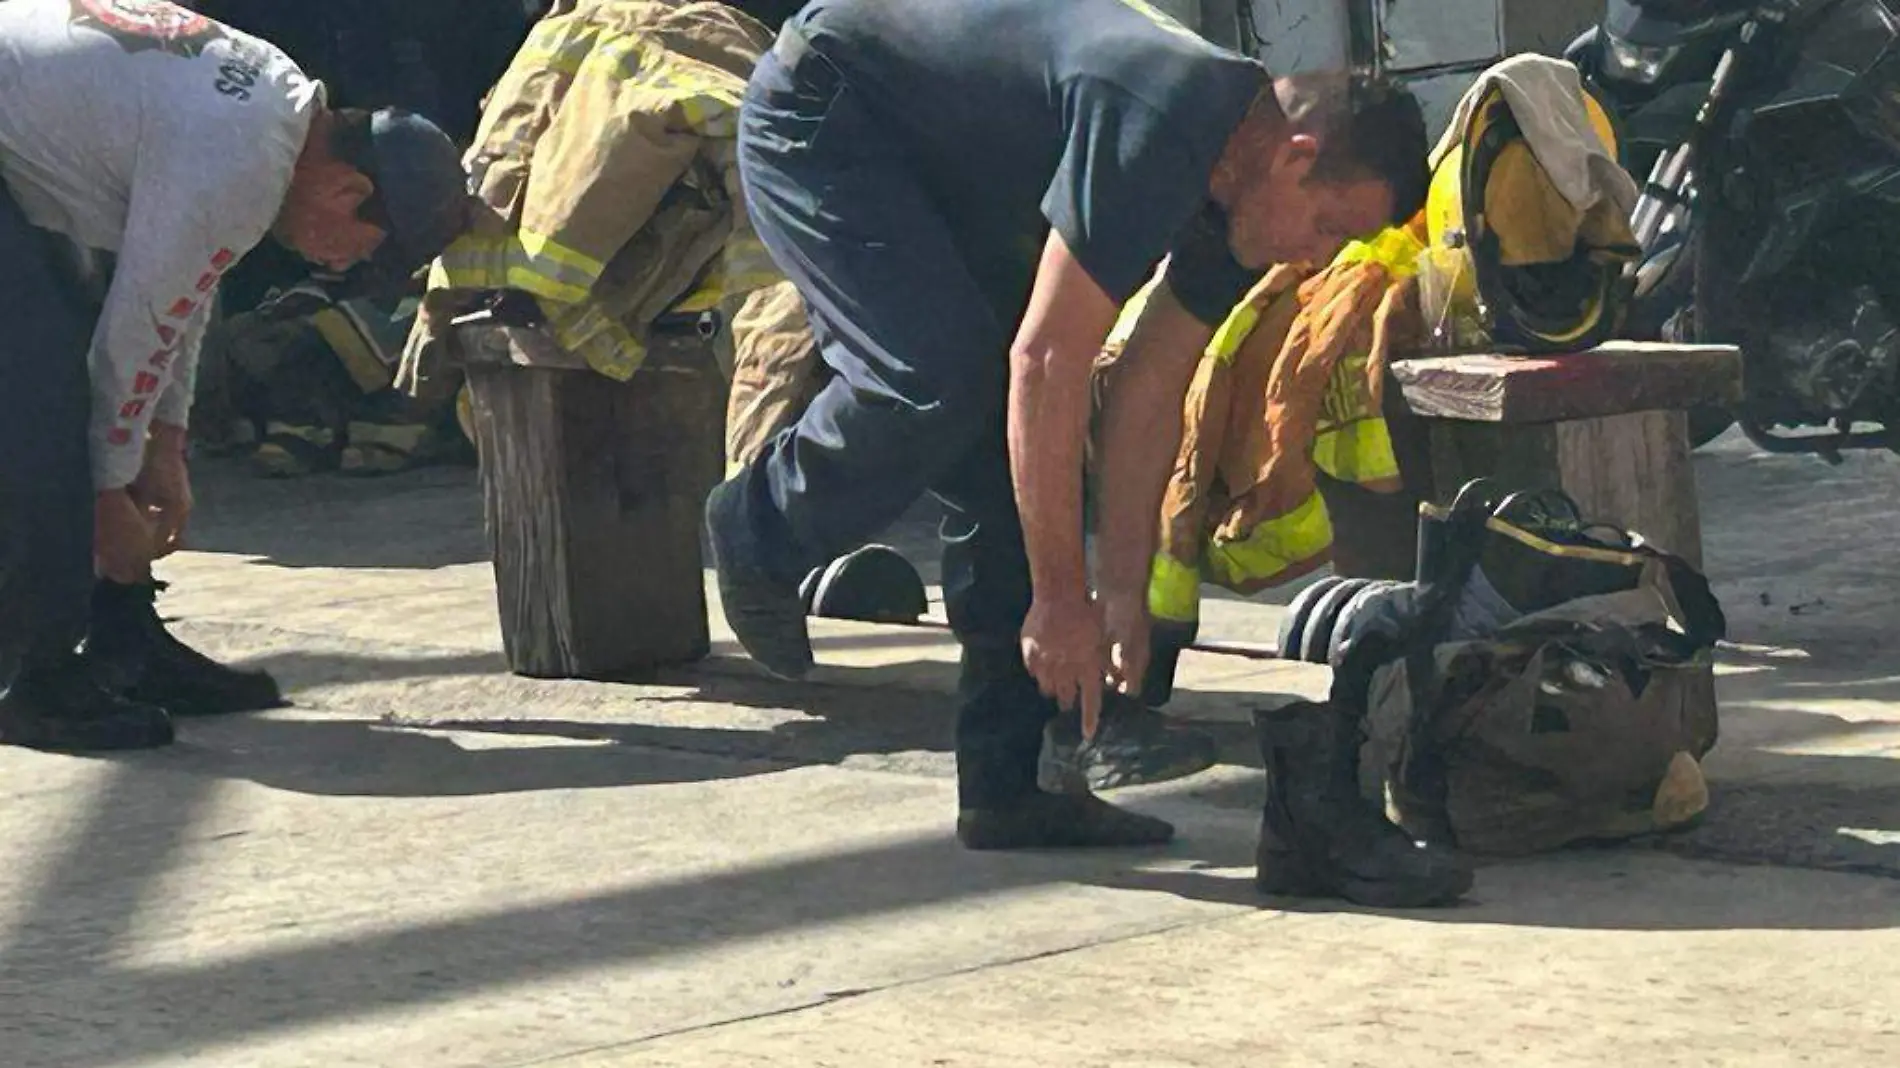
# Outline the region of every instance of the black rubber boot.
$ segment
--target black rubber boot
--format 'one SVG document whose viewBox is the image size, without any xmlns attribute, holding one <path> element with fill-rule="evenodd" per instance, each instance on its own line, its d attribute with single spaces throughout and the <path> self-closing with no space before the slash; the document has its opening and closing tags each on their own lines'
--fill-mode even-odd
<svg viewBox="0 0 1900 1068">
<path fill-rule="evenodd" d="M 1377 908 L 1413 908 L 1452 904 L 1470 888 L 1473 880 L 1471 869 L 1450 851 L 1417 843 L 1387 820 L 1360 795 L 1358 777 L 1360 725 L 1328 704 L 1301 703 L 1254 715 L 1269 784 L 1258 851 L 1256 884 L 1263 893 L 1287 897 L 1336 897 Z"/>
<path fill-rule="evenodd" d="M 172 721 L 164 709 L 124 698 L 101 688 L 83 659 L 70 654 L 44 665 L 23 665 L 0 700 L 0 743 L 47 751 L 73 753 L 121 751 L 161 747 L 174 741 Z"/>
<path fill-rule="evenodd" d="M 1038 788 L 1048 769 L 1050 721 L 1055 709 L 1025 670 L 1018 641 L 1013 635 L 965 638 L 962 657 L 957 753 L 960 809 L 956 835 L 971 850 L 1013 850 L 1134 847 L 1162 844 L 1172 839 L 1174 828 L 1165 821 L 1123 810 L 1091 794 L 1083 777 L 1071 769 L 1059 789 Z"/>
<path fill-rule="evenodd" d="M 1198 637 L 1198 621 L 1179 621 L 1154 619 L 1151 630 L 1150 659 L 1142 684 L 1140 696 L 1143 705 L 1152 709 L 1162 708 L 1171 700 L 1180 656 Z"/>
<path fill-rule="evenodd" d="M 265 672 L 236 670 L 220 664 L 190 648 L 168 632 L 154 605 L 161 584 L 122 585 L 102 579 L 95 587 L 85 656 L 100 684 L 131 699 L 158 705 L 179 716 L 217 715 L 266 710 L 286 705 L 276 681 Z"/>
</svg>

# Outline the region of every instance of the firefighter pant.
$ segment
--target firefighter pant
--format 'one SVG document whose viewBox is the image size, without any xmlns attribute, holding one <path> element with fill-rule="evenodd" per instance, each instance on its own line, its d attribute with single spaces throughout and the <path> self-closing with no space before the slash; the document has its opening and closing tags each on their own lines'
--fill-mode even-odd
<svg viewBox="0 0 1900 1068">
<path fill-rule="evenodd" d="M 949 619 L 963 647 L 957 744 L 960 796 L 963 807 L 997 807 L 1033 791 L 1044 723 L 1055 711 L 1023 667 L 1018 636 L 1032 597 L 1029 570 L 1009 473 L 1004 424 L 1010 325 L 1002 302 L 972 279 L 949 230 L 894 145 L 835 67 L 791 30 L 757 67 L 742 110 L 739 155 L 750 219 L 775 261 L 804 297 L 823 358 L 834 374 L 796 423 L 783 430 L 736 476 L 752 542 L 781 581 L 789 582 L 879 533 L 928 491 L 945 504 L 943 582 Z"/>
<path fill-rule="evenodd" d="M 0 185 L 0 686 L 20 662 L 49 660 L 72 652 L 86 630 L 93 581 L 92 530 L 93 505 L 88 438 L 90 395 L 87 359 L 93 315 L 56 277 L 46 250 L 47 235 L 30 227 L 4 187 Z"/>
</svg>

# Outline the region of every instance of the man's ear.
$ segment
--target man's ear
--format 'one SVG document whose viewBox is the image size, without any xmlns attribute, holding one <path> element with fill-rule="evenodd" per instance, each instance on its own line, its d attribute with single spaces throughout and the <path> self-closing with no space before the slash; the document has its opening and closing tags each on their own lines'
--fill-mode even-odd
<svg viewBox="0 0 1900 1068">
<path fill-rule="evenodd" d="M 1320 149 L 1319 141 L 1310 133 L 1296 132 L 1283 139 L 1275 149 L 1273 163 L 1273 171 L 1276 176 L 1291 179 L 1296 183 L 1304 182 L 1318 160 Z"/>
<path fill-rule="evenodd" d="M 354 215 L 375 192 L 374 183 L 368 176 L 359 171 L 353 169 L 336 177 L 325 190 L 322 198 L 325 207 L 340 214 Z"/>
</svg>

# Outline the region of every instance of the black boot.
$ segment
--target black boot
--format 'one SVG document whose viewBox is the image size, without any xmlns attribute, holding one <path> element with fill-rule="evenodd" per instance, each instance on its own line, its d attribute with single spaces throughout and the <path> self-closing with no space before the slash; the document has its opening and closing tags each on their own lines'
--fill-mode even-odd
<svg viewBox="0 0 1900 1068">
<path fill-rule="evenodd" d="M 1198 621 L 1175 621 L 1156 618 L 1152 624 L 1149 661 L 1140 693 L 1141 702 L 1148 708 L 1157 709 L 1165 706 L 1171 699 L 1181 654 L 1195 641 L 1198 635 Z"/>
<path fill-rule="evenodd" d="M 0 699 L 0 743 L 47 751 L 77 753 L 147 749 L 168 745 L 174 738 L 170 717 L 162 708 L 129 700 L 103 689 L 93 677 L 87 664 L 72 653 L 49 662 L 22 665 Z"/>
<path fill-rule="evenodd" d="M 1409 908 L 1451 904 L 1472 886 L 1472 872 L 1454 853 L 1415 842 L 1361 797 L 1358 779 L 1360 725 L 1330 704 L 1302 703 L 1254 715 L 1269 784 L 1258 851 L 1256 884 L 1263 893 L 1289 897 L 1338 897 L 1376 908 Z"/>
<path fill-rule="evenodd" d="M 959 688 L 963 703 L 959 716 L 957 747 L 959 797 L 958 840 L 970 850 L 1007 850 L 1132 847 L 1164 844 L 1172 838 L 1175 829 L 1167 822 L 1121 809 L 1091 794 L 1085 782 L 1063 782 L 1059 790 L 1038 789 L 1038 777 L 1048 753 L 1047 722 L 1053 707 L 1024 668 L 1019 646 L 1013 634 L 1007 638 L 965 639 Z"/>
<path fill-rule="evenodd" d="M 1113 691 L 1104 692 L 1101 719 L 1094 739 L 1082 741 L 1080 712 L 1072 710 L 1056 715 L 1046 726 L 1037 777 L 1040 788 L 1048 793 L 1071 793 L 1168 782 L 1202 772 L 1218 762 L 1219 744 L 1211 735 L 1180 724 L 1138 700 Z"/>
<path fill-rule="evenodd" d="M 161 584 L 123 585 L 101 579 L 95 587 L 85 655 L 101 685 L 135 700 L 159 705 L 180 716 L 215 715 L 265 710 L 286 705 L 276 681 L 264 672 L 229 669 L 190 648 L 169 633 L 154 606 Z"/>
</svg>

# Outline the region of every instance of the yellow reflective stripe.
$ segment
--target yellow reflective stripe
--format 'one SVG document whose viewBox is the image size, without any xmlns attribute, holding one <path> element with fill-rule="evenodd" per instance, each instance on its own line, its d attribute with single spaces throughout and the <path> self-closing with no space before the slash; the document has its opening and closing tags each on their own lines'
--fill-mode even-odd
<svg viewBox="0 0 1900 1068">
<path fill-rule="evenodd" d="M 604 261 L 580 251 L 560 244 L 550 237 L 522 227 L 517 232 L 516 237 L 525 253 L 532 260 L 549 259 L 589 279 L 597 279 L 604 273 L 606 265 Z"/>
<path fill-rule="evenodd" d="M 542 72 L 553 72 L 571 77 L 577 73 L 588 55 L 594 50 L 601 32 L 601 28 L 570 16 L 545 18 L 536 22 L 512 60 L 502 80 L 525 78 Z"/>
<path fill-rule="evenodd" d="M 1424 252 L 1425 245 L 1408 227 L 1394 226 L 1386 229 L 1368 239 L 1352 241 L 1335 257 L 1334 264 L 1373 262 L 1383 265 L 1396 277 L 1409 277 L 1417 272 L 1417 258 Z"/>
<path fill-rule="evenodd" d="M 265 432 L 266 438 L 288 438 L 302 441 L 320 448 L 327 448 L 335 442 L 335 432 L 326 427 L 300 425 L 270 420 L 266 425 Z"/>
<path fill-rule="evenodd" d="M 703 312 L 713 309 L 725 298 L 726 288 L 716 279 L 705 283 L 670 308 L 668 312 L 685 314 Z M 739 289 L 734 292 L 744 292 Z"/>
<path fill-rule="evenodd" d="M 562 303 L 575 304 L 588 300 L 591 288 L 558 283 L 524 266 L 512 266 L 503 273 L 499 282 L 470 285 L 464 282 L 456 283 L 459 288 L 518 289 L 535 296 Z"/>
<path fill-rule="evenodd" d="M 1297 565 L 1313 560 L 1331 548 L 1333 534 L 1329 516 L 1319 495 L 1315 493 L 1290 513 L 1264 521 L 1254 526 L 1244 539 L 1224 542 L 1217 540 L 1208 548 L 1207 566 L 1211 577 L 1225 587 L 1237 589 L 1265 584 Z"/>
<path fill-rule="evenodd" d="M 590 36 L 566 39 L 552 45 L 542 45 L 532 41 L 515 55 L 514 66 L 526 72 L 551 72 L 573 77 L 579 72 L 587 56 L 593 49 L 594 43 Z"/>
<path fill-rule="evenodd" d="M 726 71 L 666 49 L 645 34 L 605 32 L 596 52 L 583 63 L 579 76 L 603 77 L 661 91 L 681 110 L 691 128 L 707 137 L 735 137 L 738 111 L 742 99 L 743 81 Z"/>
<path fill-rule="evenodd" d="M 1104 350 L 1111 353 L 1117 353 L 1124 347 L 1131 336 L 1146 303 L 1161 278 L 1162 273 L 1158 272 L 1136 292 L 1123 306 L 1113 327 L 1104 343 Z"/>
<path fill-rule="evenodd" d="M 385 424 L 365 421 L 350 423 L 348 427 L 349 442 L 353 446 L 374 446 L 405 455 L 412 455 L 420 449 L 431 428 L 421 424 Z"/>
<path fill-rule="evenodd" d="M 1366 419 L 1321 432 L 1314 441 L 1312 456 L 1316 467 L 1335 480 L 1362 485 L 1399 478 L 1400 472 L 1387 425 L 1383 419 Z"/>
<path fill-rule="evenodd" d="M 1154 618 L 1172 622 L 1191 623 L 1197 621 L 1200 602 L 1200 576 L 1197 569 L 1163 552 L 1156 554 L 1152 567 L 1148 596 L 1150 613 Z"/>
<path fill-rule="evenodd" d="M 591 301 L 578 303 L 554 305 L 542 301 L 542 307 L 557 342 L 567 351 L 583 359 L 592 370 L 617 381 L 628 380 L 645 360 L 645 348 L 626 327 Z"/>
<path fill-rule="evenodd" d="M 1213 358 L 1223 365 L 1231 365 L 1246 340 L 1257 327 L 1260 319 L 1260 311 L 1249 301 L 1244 301 L 1233 309 L 1214 334 L 1208 345 L 1206 356 Z"/>
<path fill-rule="evenodd" d="M 1343 357 L 1336 363 L 1328 378 L 1322 393 L 1321 424 L 1342 424 L 1376 417 L 1380 414 L 1373 408 L 1367 380 L 1368 353 L 1355 353 Z"/>
<path fill-rule="evenodd" d="M 1258 325 L 1261 313 L 1250 301 L 1244 301 L 1234 307 L 1209 341 L 1203 356 L 1215 359 L 1224 365 L 1231 365 L 1246 339 Z M 1165 273 L 1165 267 L 1124 304 L 1114 326 L 1104 344 L 1104 350 L 1112 354 L 1119 353 L 1131 336 L 1149 299 Z"/>
<path fill-rule="evenodd" d="M 465 235 L 450 246 L 438 261 L 446 284 L 453 288 L 478 289 L 515 288 L 552 301 L 571 304 L 586 300 L 599 276 L 599 270 L 588 271 L 564 261 L 585 260 L 584 255 L 556 245 L 545 238 L 534 237 L 535 251 L 518 235 L 489 236 Z"/>
<path fill-rule="evenodd" d="M 728 294 L 735 295 L 777 284 L 785 279 L 764 245 L 748 227 L 741 227 L 730 236 L 720 255 L 719 270 L 722 283 Z"/>
<path fill-rule="evenodd" d="M 311 316 L 310 323 L 349 374 L 358 389 L 364 393 L 375 393 L 389 387 L 393 380 L 392 369 L 379 358 L 375 350 L 359 332 L 343 312 L 333 307 L 325 307 Z"/>
</svg>

